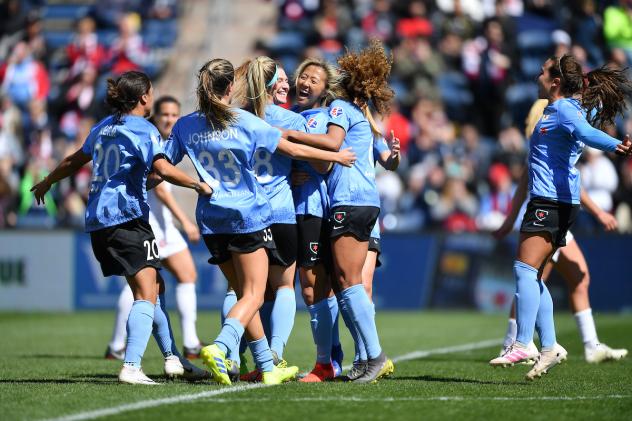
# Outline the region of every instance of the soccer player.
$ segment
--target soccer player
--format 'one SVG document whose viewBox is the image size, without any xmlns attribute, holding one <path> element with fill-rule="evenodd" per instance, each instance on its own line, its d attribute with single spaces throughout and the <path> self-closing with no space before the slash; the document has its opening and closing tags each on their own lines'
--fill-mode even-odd
<svg viewBox="0 0 632 421">
<path fill-rule="evenodd" d="M 547 262 L 557 249 L 566 245 L 566 234 L 573 223 L 578 210 L 580 199 L 580 177 L 575 165 L 585 144 L 603 150 L 625 155 L 630 153 L 629 135 L 622 143 L 594 127 L 612 123 L 613 118 L 623 110 L 625 95 L 631 85 L 622 72 L 604 67 L 584 75 L 581 66 L 572 55 L 549 58 L 543 65 L 538 79 L 539 97 L 548 99 L 549 103 L 531 135 L 528 170 L 530 199 L 522 223 L 517 259 L 514 264 L 514 272 L 516 280 L 516 312 L 517 334 L 516 341 L 504 356 L 491 360 L 490 365 L 504 365 L 528 360 L 528 345 L 533 339 L 534 329 L 537 329 L 541 344 L 541 351 L 533 367 L 525 376 L 530 380 L 536 379 L 567 357 L 567 351 L 556 342 L 551 295 L 541 277 Z M 590 115 L 590 122 L 585 118 Z"/>
<path fill-rule="evenodd" d="M 234 369 L 225 354 L 238 355 L 241 338 L 247 327 L 247 338 L 257 366 L 262 373 L 262 381 L 267 384 L 276 384 L 295 378 L 299 367 L 279 367 L 274 365 L 271 351 L 263 330 L 258 312 L 263 302 L 269 267 L 267 250 L 274 250 L 276 246 L 270 227 L 272 219 L 271 205 L 256 178 L 253 166 L 255 153 L 260 147 L 272 154 L 278 151 L 298 159 L 314 159 L 352 165 L 355 160 L 355 154 L 347 150 L 334 153 L 291 143 L 281 137 L 281 132 L 247 111 L 231 107 L 230 102 L 235 74 L 232 64 L 225 59 L 214 59 L 205 63 L 198 72 L 198 110 L 178 120 L 165 147 L 167 155 L 174 164 L 178 162 L 187 154 L 201 177 L 214 188 L 214 195 L 210 200 L 199 198 L 196 215 L 205 242 L 211 255 L 210 263 L 218 264 L 236 293 L 238 300 L 228 313 L 221 330 L 214 343 L 202 349 L 201 357 L 218 383 L 232 384 L 228 373 Z"/>
<path fill-rule="evenodd" d="M 183 354 L 187 359 L 198 358 L 202 347 L 195 326 L 197 310 L 197 304 L 195 286 L 197 275 L 193 259 L 186 242 L 174 224 L 173 218 L 178 219 L 189 240 L 193 242 L 199 241 L 200 235 L 197 225 L 190 221 L 171 193 L 171 185 L 163 182 L 147 193 L 150 208 L 149 221 L 158 245 L 161 262 L 174 276 L 178 283 L 176 287 L 176 300 L 183 337 Z M 123 359 L 127 317 L 133 303 L 133 293 L 127 285 L 119 297 L 112 340 L 108 346 L 105 357 Z M 172 128 L 180 115 L 180 102 L 172 96 L 163 96 L 154 101 L 153 114 L 153 122 L 157 128 L 163 141 L 169 137 Z"/>
<path fill-rule="evenodd" d="M 551 266 L 557 270 L 565 281 L 569 289 L 569 300 L 584 346 L 584 352 L 585 360 L 590 363 L 597 363 L 609 360 L 618 360 L 625 357 L 629 351 L 625 349 L 613 349 L 599 341 L 588 295 L 590 279 L 586 259 L 569 229 L 566 238 L 566 246 L 557 249 L 543 273 L 542 279 L 546 281 Z M 501 227 L 493 234 L 498 239 L 502 239 L 511 231 L 518 216 L 519 211 L 527 196 L 528 180 L 526 171 L 521 178 L 512 200 L 511 210 Z M 617 221 L 612 215 L 599 208 L 590 198 L 582 188 L 579 201 L 603 226 L 606 231 L 612 231 L 617 229 Z M 527 119 L 526 133 L 530 137 L 537 122 L 549 101 L 539 99 L 533 106 Z M 506 352 L 516 339 L 515 305 L 512 305 L 501 356 Z M 537 358 L 538 351 L 534 343 L 530 342 L 528 346 L 528 353 L 531 358 Z"/>
<path fill-rule="evenodd" d="M 388 105 L 394 94 L 388 86 L 387 79 L 390 72 L 391 62 L 379 41 L 373 41 L 367 48 L 357 53 L 349 52 L 337 60 L 341 71 L 341 97 L 330 104 L 327 134 L 309 134 L 291 130 L 285 134 L 292 140 L 313 146 L 336 150 L 343 146 L 351 146 L 358 155 L 357 164 L 348 169 L 335 164 L 327 179 L 327 186 L 330 203 L 331 241 L 335 282 L 339 290 L 339 306 L 348 316 L 358 331 L 366 347 L 368 362 L 358 376 L 349 379 L 362 383 L 375 381 L 393 371 L 393 365 L 381 348 L 371 302 L 362 284 L 362 269 L 366 260 L 370 235 L 379 214 L 379 197 L 375 183 L 372 152 L 373 136 L 379 133 L 369 108 L 370 103 L 381 113 L 388 112 Z"/>
<path fill-rule="evenodd" d="M 104 276 L 125 276 L 134 294 L 134 300 L 127 322 L 128 334 L 123 367 L 119 374 L 119 381 L 124 383 L 152 385 L 158 384 L 142 373 L 141 360 L 152 329 L 165 359 L 165 371 L 168 376 L 185 370 L 173 342 L 169 319 L 160 296 L 164 291 L 164 283 L 157 270 L 161 267 L 156 241 L 148 222 L 149 210 L 146 195 L 146 184 L 149 172 L 153 171 L 163 179 L 180 186 L 194 189 L 201 195 L 209 197 L 213 191 L 206 183 L 196 181 L 173 166 L 165 159 L 156 128 L 145 119 L 150 113 L 153 102 L 153 89 L 147 75 L 133 71 L 125 73 L 115 80 L 108 79 L 107 102 L 115 112 L 92 128 L 82 148 L 63 160 L 46 178 L 32 188 L 38 203 L 44 201 L 44 196 L 53 184 L 75 173 L 86 163 L 93 160 L 93 174 L 86 212 L 86 229 L 90 234 L 94 253 L 100 263 Z M 196 368 L 202 378 L 207 373 Z"/>
</svg>

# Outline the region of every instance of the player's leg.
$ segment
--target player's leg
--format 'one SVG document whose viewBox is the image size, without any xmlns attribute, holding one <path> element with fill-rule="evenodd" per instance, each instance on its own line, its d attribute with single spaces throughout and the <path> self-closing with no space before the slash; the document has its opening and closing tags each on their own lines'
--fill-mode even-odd
<svg viewBox="0 0 632 421">
<path fill-rule="evenodd" d="M 106 350 L 105 355 L 105 359 L 114 359 L 123 360 L 125 353 L 125 343 L 127 335 L 127 321 L 134 299 L 131 289 L 128 284 L 125 284 L 121 291 L 117 304 L 114 327 L 111 339 Z"/>
<path fill-rule="evenodd" d="M 560 255 L 555 267 L 567 284 L 569 291 L 569 299 L 574 316 L 583 341 L 586 361 L 592 363 L 597 363 L 607 360 L 617 360 L 625 357 L 629 351 L 625 349 L 612 349 L 599 341 L 589 299 L 589 291 L 590 277 L 588 267 L 584 256 L 576 241 L 571 238 L 566 247 L 561 249 Z"/>
<path fill-rule="evenodd" d="M 186 358 L 198 358 L 202 345 L 199 339 L 196 328 L 197 310 L 196 283 L 197 277 L 197 273 L 191 253 L 187 247 L 162 260 L 163 265 L 173 274 L 177 281 L 176 290 L 176 299 L 177 309 L 180 317 L 180 321 L 183 338 L 183 353 Z"/>
</svg>

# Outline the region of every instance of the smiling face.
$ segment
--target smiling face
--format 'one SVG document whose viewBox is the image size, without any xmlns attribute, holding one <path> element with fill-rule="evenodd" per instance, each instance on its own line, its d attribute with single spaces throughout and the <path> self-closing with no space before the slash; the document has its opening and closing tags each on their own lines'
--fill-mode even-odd
<svg viewBox="0 0 632 421">
<path fill-rule="evenodd" d="M 276 105 L 283 104 L 287 103 L 287 97 L 289 90 L 289 81 L 287 76 L 284 70 L 279 67 L 278 70 L 278 77 L 276 82 L 272 89 L 272 96 L 273 100 Z"/>
<path fill-rule="evenodd" d="M 166 139 L 170 134 L 173 127 L 175 123 L 178 119 L 180 114 L 180 109 L 177 103 L 171 102 L 164 102 L 160 105 L 160 109 L 155 117 L 156 124 L 158 129 L 162 136 Z"/>
<path fill-rule="evenodd" d="M 322 67 L 315 65 L 310 65 L 305 68 L 298 78 L 296 84 L 296 102 L 301 109 L 307 109 L 314 108 L 319 106 L 325 94 L 327 86 L 327 75 L 325 71 Z"/>
</svg>

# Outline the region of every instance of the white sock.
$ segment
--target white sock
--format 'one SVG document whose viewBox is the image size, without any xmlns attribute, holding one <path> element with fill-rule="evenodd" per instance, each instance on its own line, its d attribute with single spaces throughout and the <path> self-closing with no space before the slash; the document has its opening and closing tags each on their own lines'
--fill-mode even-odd
<svg viewBox="0 0 632 421">
<path fill-rule="evenodd" d="M 504 348 L 506 348 L 515 342 L 517 335 L 517 324 L 515 319 L 510 318 L 508 321 L 507 329 L 504 340 L 503 345 Z"/>
<path fill-rule="evenodd" d="M 599 342 L 593 317 L 591 308 L 580 311 L 574 314 L 575 319 L 582 338 L 583 343 L 586 348 L 592 348 L 596 347 Z"/>
<path fill-rule="evenodd" d="M 111 340 L 109 344 L 110 349 L 117 351 L 125 349 L 127 332 L 126 327 L 129 314 L 134 301 L 133 293 L 129 285 L 125 285 L 120 294 L 118 301 L 114 329 Z"/>
<path fill-rule="evenodd" d="M 179 283 L 176 287 L 176 296 L 177 308 L 179 313 L 183 338 L 183 345 L 188 348 L 193 348 L 199 345 L 200 341 L 197 335 L 196 327 L 197 309 L 196 287 L 195 283 Z"/>
</svg>

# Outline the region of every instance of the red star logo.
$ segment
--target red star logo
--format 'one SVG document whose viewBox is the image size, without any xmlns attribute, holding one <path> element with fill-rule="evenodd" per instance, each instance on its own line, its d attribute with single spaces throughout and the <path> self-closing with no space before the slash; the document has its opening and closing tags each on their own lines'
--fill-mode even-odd
<svg viewBox="0 0 632 421">
<path fill-rule="evenodd" d="M 540 130 L 540 134 L 545 135 L 547 133 L 547 129 L 545 127 L 541 127 Z"/>
</svg>

